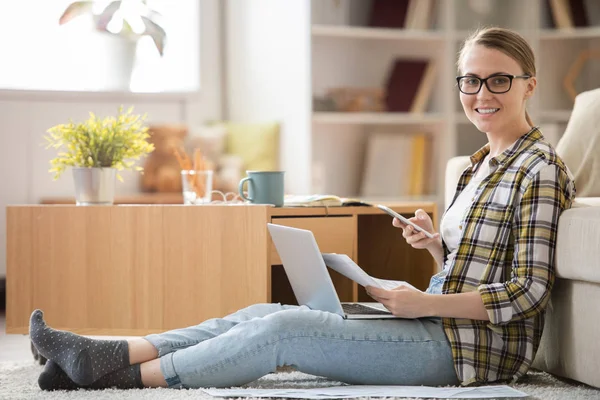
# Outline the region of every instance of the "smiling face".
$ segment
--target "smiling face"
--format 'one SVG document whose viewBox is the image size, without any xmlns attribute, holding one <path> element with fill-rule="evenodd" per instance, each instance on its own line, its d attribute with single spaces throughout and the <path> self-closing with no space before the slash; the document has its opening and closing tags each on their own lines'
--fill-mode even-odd
<svg viewBox="0 0 600 400">
<path fill-rule="evenodd" d="M 508 92 L 500 94 L 491 93 L 484 83 L 478 94 L 468 95 L 460 92 L 460 99 L 464 110 L 468 118 L 480 131 L 494 135 L 512 134 L 512 133 L 529 129 L 529 125 L 526 120 L 525 113 L 526 100 L 533 95 L 537 80 L 533 77 L 528 79 L 513 79 L 511 88 Z M 482 78 L 487 78 L 495 74 L 524 75 L 524 71 L 517 61 L 500 51 L 479 45 L 471 45 L 465 52 L 460 67 L 461 75 L 467 75 Z M 487 81 L 488 85 L 493 88 L 502 82 L 492 79 Z"/>
</svg>

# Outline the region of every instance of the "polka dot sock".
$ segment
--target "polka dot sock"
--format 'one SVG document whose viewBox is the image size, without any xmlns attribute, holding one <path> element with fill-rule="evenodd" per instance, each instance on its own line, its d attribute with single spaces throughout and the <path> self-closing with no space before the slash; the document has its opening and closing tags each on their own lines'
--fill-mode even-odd
<svg viewBox="0 0 600 400">
<path fill-rule="evenodd" d="M 53 360 L 48 360 L 45 365 L 43 370 L 38 379 L 38 385 L 43 390 L 74 390 L 79 388 L 79 386 L 73 382 L 59 366 Z"/>
<path fill-rule="evenodd" d="M 120 389 L 143 388 L 141 379 L 140 364 L 135 364 L 113 372 L 102 377 L 88 386 L 81 386 L 72 381 L 64 371 L 53 361 L 49 359 L 38 379 L 39 387 L 43 390 L 51 391 L 56 390 L 75 390 L 80 388 L 89 389 L 97 389 L 116 388 Z"/>
<path fill-rule="evenodd" d="M 47 326 L 43 318 L 42 310 L 35 310 L 32 314 L 30 320 L 30 337 L 38 352 L 48 359 L 54 361 L 68 376 L 74 382 L 79 385 L 89 385 L 103 376 L 119 369 L 129 366 L 129 354 L 127 340 L 97 340 L 84 337 L 68 332 L 53 329 Z"/>
</svg>

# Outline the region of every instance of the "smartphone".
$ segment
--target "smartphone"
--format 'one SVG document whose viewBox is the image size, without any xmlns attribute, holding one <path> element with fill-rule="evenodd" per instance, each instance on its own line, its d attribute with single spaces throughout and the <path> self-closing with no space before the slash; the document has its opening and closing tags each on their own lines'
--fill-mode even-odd
<svg viewBox="0 0 600 400">
<path fill-rule="evenodd" d="M 421 227 L 389 208 L 383 205 L 377 205 L 377 207 L 391 216 L 396 218 L 398 219 L 403 223 L 407 225 L 411 225 L 417 232 L 422 232 L 429 238 L 433 238 L 433 235 Z"/>
</svg>

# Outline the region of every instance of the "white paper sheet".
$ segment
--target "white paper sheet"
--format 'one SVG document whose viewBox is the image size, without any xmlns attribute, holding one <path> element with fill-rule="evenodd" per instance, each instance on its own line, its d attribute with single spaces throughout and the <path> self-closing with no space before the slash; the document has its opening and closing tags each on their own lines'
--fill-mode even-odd
<svg viewBox="0 0 600 400">
<path fill-rule="evenodd" d="M 391 290 L 402 285 L 410 287 L 417 290 L 415 287 L 404 281 L 394 281 L 374 278 L 369 275 L 361 268 L 349 257 L 345 254 L 327 253 L 322 253 L 323 258 L 327 266 L 332 269 L 354 281 L 364 287 L 368 286 L 372 286 L 387 290 Z"/>
<path fill-rule="evenodd" d="M 527 394 L 505 385 L 487 386 L 468 388 L 454 387 L 444 388 L 421 386 L 379 386 L 357 385 L 348 385 L 323 388 L 297 389 L 201 389 L 208 394 L 217 397 L 269 397 L 311 399 L 329 399 L 359 397 L 413 397 L 455 399 L 527 397 Z"/>
</svg>

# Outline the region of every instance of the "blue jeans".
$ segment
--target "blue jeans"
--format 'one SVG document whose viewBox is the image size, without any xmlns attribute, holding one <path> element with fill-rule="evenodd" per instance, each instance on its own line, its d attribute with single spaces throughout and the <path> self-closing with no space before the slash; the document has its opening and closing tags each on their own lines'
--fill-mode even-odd
<svg viewBox="0 0 600 400">
<path fill-rule="evenodd" d="M 212 319 L 195 326 L 144 337 L 158 349 L 162 373 L 169 387 L 184 388 L 240 386 L 275 371 L 278 366 L 288 365 L 306 373 L 353 384 L 386 385 L 446 385 L 459 383 L 455 371 L 450 347 L 439 318 L 380 320 L 347 320 L 335 314 L 312 310 L 306 307 L 275 304 L 256 304 L 220 319 Z"/>
</svg>

